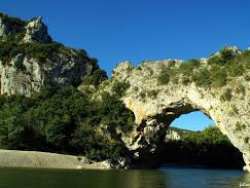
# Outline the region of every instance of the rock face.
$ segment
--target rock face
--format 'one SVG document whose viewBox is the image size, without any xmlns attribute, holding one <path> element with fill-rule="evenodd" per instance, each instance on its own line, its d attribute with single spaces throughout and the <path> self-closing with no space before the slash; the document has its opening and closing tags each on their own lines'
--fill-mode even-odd
<svg viewBox="0 0 250 188">
<path fill-rule="evenodd" d="M 213 120 L 223 134 L 227 135 L 233 145 L 239 149 L 242 153 L 246 164 L 245 169 L 250 171 L 250 107 L 250 82 L 246 79 L 250 74 L 249 70 L 243 75 L 228 80 L 225 86 L 218 88 L 214 87 L 208 88 L 199 87 L 195 82 L 185 82 L 183 75 L 178 75 L 177 80 L 171 77 L 169 82 L 165 84 L 159 84 L 158 78 L 162 71 L 163 67 L 168 68 L 178 68 L 183 62 L 179 60 L 167 60 L 163 61 L 146 62 L 134 68 L 130 62 L 124 62 L 118 65 L 114 71 L 111 80 L 104 90 L 109 92 L 112 85 L 117 81 L 129 83 L 130 86 L 121 100 L 125 103 L 126 107 L 134 112 L 136 119 L 136 125 L 130 134 L 124 134 L 122 138 L 128 149 L 134 152 L 134 157 L 139 158 L 145 156 L 145 152 L 149 155 L 157 152 L 157 148 L 163 143 L 165 136 L 166 130 L 173 120 L 184 114 L 199 110 L 205 114 Z M 201 59 L 201 67 L 209 67 L 206 59 Z M 226 93 L 229 96 L 227 100 L 223 98 Z M 240 87 L 243 91 L 239 92 Z"/>
<path fill-rule="evenodd" d="M 42 22 L 42 17 L 38 17 L 38 18 L 33 20 L 29 22 L 25 28 L 26 31 L 25 36 L 23 40 L 27 42 L 51 42 L 52 40 L 52 39 L 49 35 L 47 30 L 47 26 Z"/>
<path fill-rule="evenodd" d="M 164 139 L 165 142 L 172 141 L 177 141 L 181 139 L 181 137 L 179 133 L 177 131 L 173 130 L 167 130 L 165 137 L 165 141 Z"/>
<path fill-rule="evenodd" d="M 1 13 L 0 16 L 0 40 L 1 44 L 0 51 L 5 51 L 7 44 L 10 49 L 0 55 L 0 94 L 19 94 L 29 96 L 35 91 L 39 91 L 44 86 L 53 86 L 58 87 L 70 85 L 77 86 L 95 70 L 99 68 L 95 60 L 88 57 L 86 53 L 82 50 L 77 50 L 66 47 L 58 43 L 53 42 L 47 31 L 47 26 L 42 21 L 41 17 L 32 19 L 30 22 L 23 21 L 18 18 L 13 18 Z"/>
<path fill-rule="evenodd" d="M 40 42 L 45 43 L 52 42 L 52 39 L 48 33 L 48 31 L 47 27 L 42 21 L 42 17 L 34 18 L 30 21 L 24 21 L 18 18 L 10 17 L 6 14 L 2 13 L 0 13 L 0 37 L 4 38 L 9 35 L 20 34 L 20 33 L 25 36 L 23 39 L 24 42 Z"/>
<path fill-rule="evenodd" d="M 38 59 L 28 57 L 22 54 L 18 54 L 17 56 L 13 57 L 8 65 L 3 65 L 3 61 L 0 61 L 0 94 L 7 94 L 11 95 L 15 94 L 19 94 L 27 96 L 30 96 L 33 92 L 38 91 L 44 86 L 48 85 L 52 86 L 59 87 L 70 85 L 76 85 L 80 83 L 84 78 L 89 76 L 92 72 L 95 67 L 86 59 L 81 58 L 81 56 L 73 53 L 66 56 L 61 54 L 57 54 L 51 59 L 47 59 L 46 62 L 41 63 Z M 22 70 L 15 66 L 17 64 L 23 64 Z"/>
</svg>

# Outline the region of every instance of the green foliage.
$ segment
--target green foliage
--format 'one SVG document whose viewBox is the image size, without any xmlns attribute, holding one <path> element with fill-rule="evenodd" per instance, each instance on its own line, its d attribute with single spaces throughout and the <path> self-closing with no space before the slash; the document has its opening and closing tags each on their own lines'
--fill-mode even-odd
<svg viewBox="0 0 250 188">
<path fill-rule="evenodd" d="M 200 61 L 196 59 L 190 59 L 188 62 L 189 65 L 187 66 L 194 67 L 198 67 L 200 65 Z"/>
<path fill-rule="evenodd" d="M 237 132 L 242 130 L 243 127 L 238 121 L 235 126 L 236 126 L 235 131 L 237 131 Z"/>
<path fill-rule="evenodd" d="M 69 54 L 71 49 L 66 47 L 61 44 L 56 42 L 48 43 L 24 43 L 20 42 L 23 36 L 20 32 L 19 34 L 13 34 L 8 36 L 7 39 L 0 41 L 0 58 L 3 62 L 5 64 L 9 63 L 12 58 L 19 54 L 28 55 L 26 56 L 31 57 L 40 60 L 41 62 L 53 57 L 56 53 L 60 53 L 65 55 Z M 81 54 L 86 57 L 86 54 L 82 53 Z"/>
<path fill-rule="evenodd" d="M 223 48 L 219 53 L 219 54 L 214 55 L 210 58 L 209 58 L 208 62 L 209 64 L 224 65 L 230 61 L 235 58 L 235 55 L 232 49 L 227 48 Z"/>
<path fill-rule="evenodd" d="M 143 91 L 142 90 L 139 94 L 140 98 L 144 99 L 146 96 L 145 92 Z"/>
<path fill-rule="evenodd" d="M 193 74 L 191 73 L 200 66 L 200 65 L 199 61 L 195 59 L 192 59 L 190 60 L 186 63 L 182 63 L 179 68 L 181 73 L 185 76 L 189 76 Z"/>
<path fill-rule="evenodd" d="M 207 68 L 203 68 L 199 70 L 192 74 L 192 81 L 194 81 L 195 82 L 197 86 L 202 87 L 210 87 L 212 83 L 211 80 L 211 75 L 208 69 Z"/>
<path fill-rule="evenodd" d="M 1 13 L 0 14 L 1 19 L 2 17 L 3 22 L 7 27 L 11 28 L 16 31 L 20 30 L 23 27 L 27 24 L 27 22 L 20 19 L 21 18 L 14 17 L 10 17 L 5 14 Z"/>
<path fill-rule="evenodd" d="M 226 89 L 222 95 L 221 95 L 220 99 L 223 101 L 230 101 L 231 100 L 233 96 L 232 95 L 232 90 L 230 89 Z"/>
<path fill-rule="evenodd" d="M 208 59 L 208 63 L 211 64 L 219 65 L 223 65 L 224 63 L 223 59 L 219 56 L 217 55 L 215 55 L 213 56 Z"/>
<path fill-rule="evenodd" d="M 20 96 L 13 96 L 9 97 L 5 96 L 0 96 L 0 147 L 8 149 L 24 149 L 65 153 L 88 156 L 92 159 L 100 160 L 110 158 L 114 158 L 124 154 L 125 148 L 120 140 L 119 136 L 115 134 L 115 129 L 120 129 L 125 133 L 132 130 L 135 120 L 134 115 L 130 110 L 126 109 L 125 105 L 115 97 L 107 93 L 103 93 L 102 101 L 96 102 L 91 101 L 88 96 L 80 92 L 75 87 L 67 87 L 57 90 L 48 88 L 44 88 L 40 93 L 35 93 L 31 98 L 27 98 Z M 107 126 L 106 129 L 101 130 L 100 124 Z"/>
<path fill-rule="evenodd" d="M 158 93 L 156 90 L 149 90 L 147 93 L 148 96 L 153 99 L 157 97 Z"/>
<path fill-rule="evenodd" d="M 170 69 L 169 68 L 166 68 L 162 69 L 162 70 L 160 74 L 157 78 L 158 84 L 163 85 L 165 85 L 169 83 L 170 79 Z"/>
<path fill-rule="evenodd" d="M 11 148 L 15 149 L 18 148 L 22 148 L 25 146 L 23 145 L 25 128 L 22 125 L 21 127 L 22 121 L 23 120 L 19 117 L 20 115 L 21 110 L 19 106 L 15 106 L 17 107 L 2 109 L 4 110 L 0 111 L 0 120 L 1 118 L 0 125 L 0 145 L 4 148 Z"/>
<path fill-rule="evenodd" d="M 201 66 L 198 60 L 191 60 L 187 63 L 183 63 L 181 64 L 177 73 L 183 75 L 182 83 L 185 84 L 189 83 L 191 80 L 196 83 L 197 86 L 202 87 L 211 87 L 209 86 L 218 87 L 222 87 L 227 85 L 229 78 L 244 75 L 247 69 L 250 69 L 250 53 L 247 51 L 241 53 L 235 53 L 234 49 L 227 48 L 223 48 L 218 54 L 211 56 L 208 60 L 208 66 Z"/>
<path fill-rule="evenodd" d="M 227 76 L 226 72 L 223 68 L 216 66 L 215 66 L 211 68 L 211 76 L 212 82 L 214 87 L 221 87 L 226 85 L 227 83 Z"/>
<path fill-rule="evenodd" d="M 97 69 L 93 71 L 93 72 L 88 78 L 84 79 L 84 80 L 82 84 L 92 85 L 99 86 L 101 82 L 104 82 L 102 81 L 107 80 L 107 76 L 105 71 L 98 68 Z"/>
<path fill-rule="evenodd" d="M 248 144 L 250 139 L 249 137 L 245 137 L 244 140 L 245 144 Z"/>
<path fill-rule="evenodd" d="M 116 97 L 121 98 L 125 92 L 130 86 L 131 85 L 127 82 L 125 82 L 115 81 L 113 85 L 112 90 L 113 95 L 118 96 Z"/>
<path fill-rule="evenodd" d="M 232 50 L 228 48 L 224 48 L 220 51 L 220 55 L 223 61 L 226 61 L 224 62 L 232 60 L 234 57 L 235 59 L 235 56 L 233 50 Z"/>
<path fill-rule="evenodd" d="M 237 94 L 242 94 L 244 97 L 246 93 L 246 89 L 244 85 L 242 84 L 240 84 L 236 89 Z"/>
<path fill-rule="evenodd" d="M 126 109 L 125 105 L 114 95 L 109 95 L 108 93 L 104 93 L 102 97 L 102 102 L 100 103 L 99 104 L 98 110 L 100 114 L 101 123 L 109 125 L 112 128 L 116 128 L 116 127 L 120 128 L 123 132 L 128 132 L 132 130 L 134 123 L 134 116 L 132 112 Z"/>
<path fill-rule="evenodd" d="M 14 57 L 18 54 L 28 55 L 30 57 L 35 58 L 41 61 L 45 61 L 47 58 L 51 58 L 54 53 L 57 52 L 62 52 L 63 45 L 58 43 L 48 43 L 44 44 L 40 43 L 19 43 L 18 39 L 16 39 L 14 34 L 14 36 L 10 36 L 7 40 L 1 41 L 0 42 L 0 57 L 2 61 L 6 64 Z"/>
<path fill-rule="evenodd" d="M 177 129 L 177 131 L 180 135 L 181 140 L 174 141 L 170 141 L 166 142 L 163 148 L 163 156 L 165 162 L 193 165 L 204 165 L 208 167 L 238 168 L 242 168 L 244 162 L 241 154 L 230 142 L 228 138 L 219 131 L 219 129 L 213 126 L 210 126 L 200 132 L 200 131 L 197 132 Z"/>
</svg>

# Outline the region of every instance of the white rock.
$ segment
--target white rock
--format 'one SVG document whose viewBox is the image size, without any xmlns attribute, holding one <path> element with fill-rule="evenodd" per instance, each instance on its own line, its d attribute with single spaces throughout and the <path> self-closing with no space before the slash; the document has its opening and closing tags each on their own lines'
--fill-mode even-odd
<svg viewBox="0 0 250 188">
<path fill-rule="evenodd" d="M 109 91 L 115 81 L 128 82 L 130 86 L 121 100 L 125 103 L 126 107 L 134 112 L 137 124 L 132 132 L 128 134 L 122 134 L 122 139 L 128 149 L 135 151 L 141 148 L 148 148 L 149 153 L 156 146 L 154 142 L 163 137 L 159 136 L 164 134 L 166 130 L 173 120 L 183 114 L 199 110 L 211 118 L 223 134 L 227 135 L 233 145 L 239 149 L 243 154 L 246 165 L 245 169 L 250 169 L 250 113 L 250 82 L 245 80 L 243 76 L 230 80 L 227 85 L 222 88 L 214 88 L 208 89 L 197 87 L 195 83 L 190 83 L 184 84 L 180 81 L 176 83 L 172 81 L 165 85 L 158 84 L 157 78 L 161 71 L 163 66 L 167 66 L 169 61 L 155 62 L 150 61 L 142 64 L 139 68 L 135 67 L 131 70 L 130 63 L 126 62 L 116 67 L 115 72 L 110 83 L 102 90 Z M 222 101 L 221 96 L 225 93 L 226 89 L 231 89 L 233 98 L 229 101 Z M 243 85 L 245 89 L 245 94 L 235 91 Z M 148 91 L 153 91 L 157 94 L 154 96 L 150 96 Z M 231 48 L 234 50 L 238 52 L 237 48 Z M 181 76 L 177 75 L 179 78 L 181 81 Z M 148 74 L 149 71 L 153 74 Z"/>
</svg>

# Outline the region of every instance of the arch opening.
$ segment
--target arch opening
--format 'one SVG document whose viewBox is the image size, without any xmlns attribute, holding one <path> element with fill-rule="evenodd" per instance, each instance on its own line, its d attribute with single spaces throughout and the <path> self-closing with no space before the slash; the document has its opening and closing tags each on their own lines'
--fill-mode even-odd
<svg viewBox="0 0 250 188">
<path fill-rule="evenodd" d="M 139 165 L 142 167 L 153 167 L 165 165 L 169 165 L 193 167 L 220 168 L 227 168 L 242 169 L 244 163 L 241 152 L 231 144 L 230 140 L 224 135 L 221 132 L 216 126 L 214 121 L 209 116 L 209 115 L 189 105 L 185 105 L 183 106 L 164 109 L 163 113 L 153 117 L 149 120 L 142 122 L 140 129 L 144 134 L 140 140 L 140 144 L 145 146 L 136 150 L 139 155 Z"/>
<path fill-rule="evenodd" d="M 163 143 L 162 154 L 163 157 L 162 162 L 165 165 L 173 165 L 191 167 L 219 168 L 227 168 L 242 169 L 244 163 L 241 152 L 236 148 L 232 145 L 227 136 L 223 135 L 220 130 L 216 127 L 215 122 L 209 117 L 200 111 L 193 112 L 181 115 L 173 121 L 168 129 Z"/>
</svg>

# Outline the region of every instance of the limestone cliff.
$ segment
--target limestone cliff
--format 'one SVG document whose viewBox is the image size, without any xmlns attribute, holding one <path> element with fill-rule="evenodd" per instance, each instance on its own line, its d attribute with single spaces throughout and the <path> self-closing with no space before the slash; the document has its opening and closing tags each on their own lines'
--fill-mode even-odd
<svg viewBox="0 0 250 188">
<path fill-rule="evenodd" d="M 42 21 L 42 17 L 35 18 L 29 21 L 24 21 L 1 13 L 0 16 L 0 94 L 21 94 L 29 97 L 34 91 L 39 91 L 42 86 L 49 85 L 59 87 L 69 85 L 78 85 L 86 78 L 92 74 L 95 70 L 99 68 L 95 59 L 90 59 L 84 50 L 77 50 L 66 47 L 59 43 L 53 41 L 48 32 L 47 26 Z"/>
<path fill-rule="evenodd" d="M 166 131 L 165 140 L 164 139 L 165 142 L 172 141 L 177 141 L 181 139 L 181 138 L 180 134 L 176 131 L 171 129 L 169 129 Z"/>
<path fill-rule="evenodd" d="M 112 78 L 103 83 L 102 91 L 106 91 L 111 92 L 110 88 L 117 82 L 123 82 L 128 84 L 129 86 L 121 100 L 126 104 L 126 107 L 133 111 L 136 118 L 136 125 L 130 134 L 123 134 L 122 138 L 128 148 L 134 152 L 135 159 L 146 153 L 153 153 L 157 151 L 158 146 L 163 142 L 166 130 L 173 120 L 183 114 L 189 113 L 197 110 L 201 111 L 213 120 L 223 134 L 227 135 L 230 140 L 242 153 L 246 164 L 245 169 L 250 170 L 250 78 L 250 66 L 249 50 L 242 51 L 233 46 L 222 50 L 207 59 L 193 60 L 188 63 L 178 60 L 150 61 L 144 62 L 140 65 L 135 67 L 129 62 L 124 62 L 118 65 L 113 72 Z"/>
</svg>

